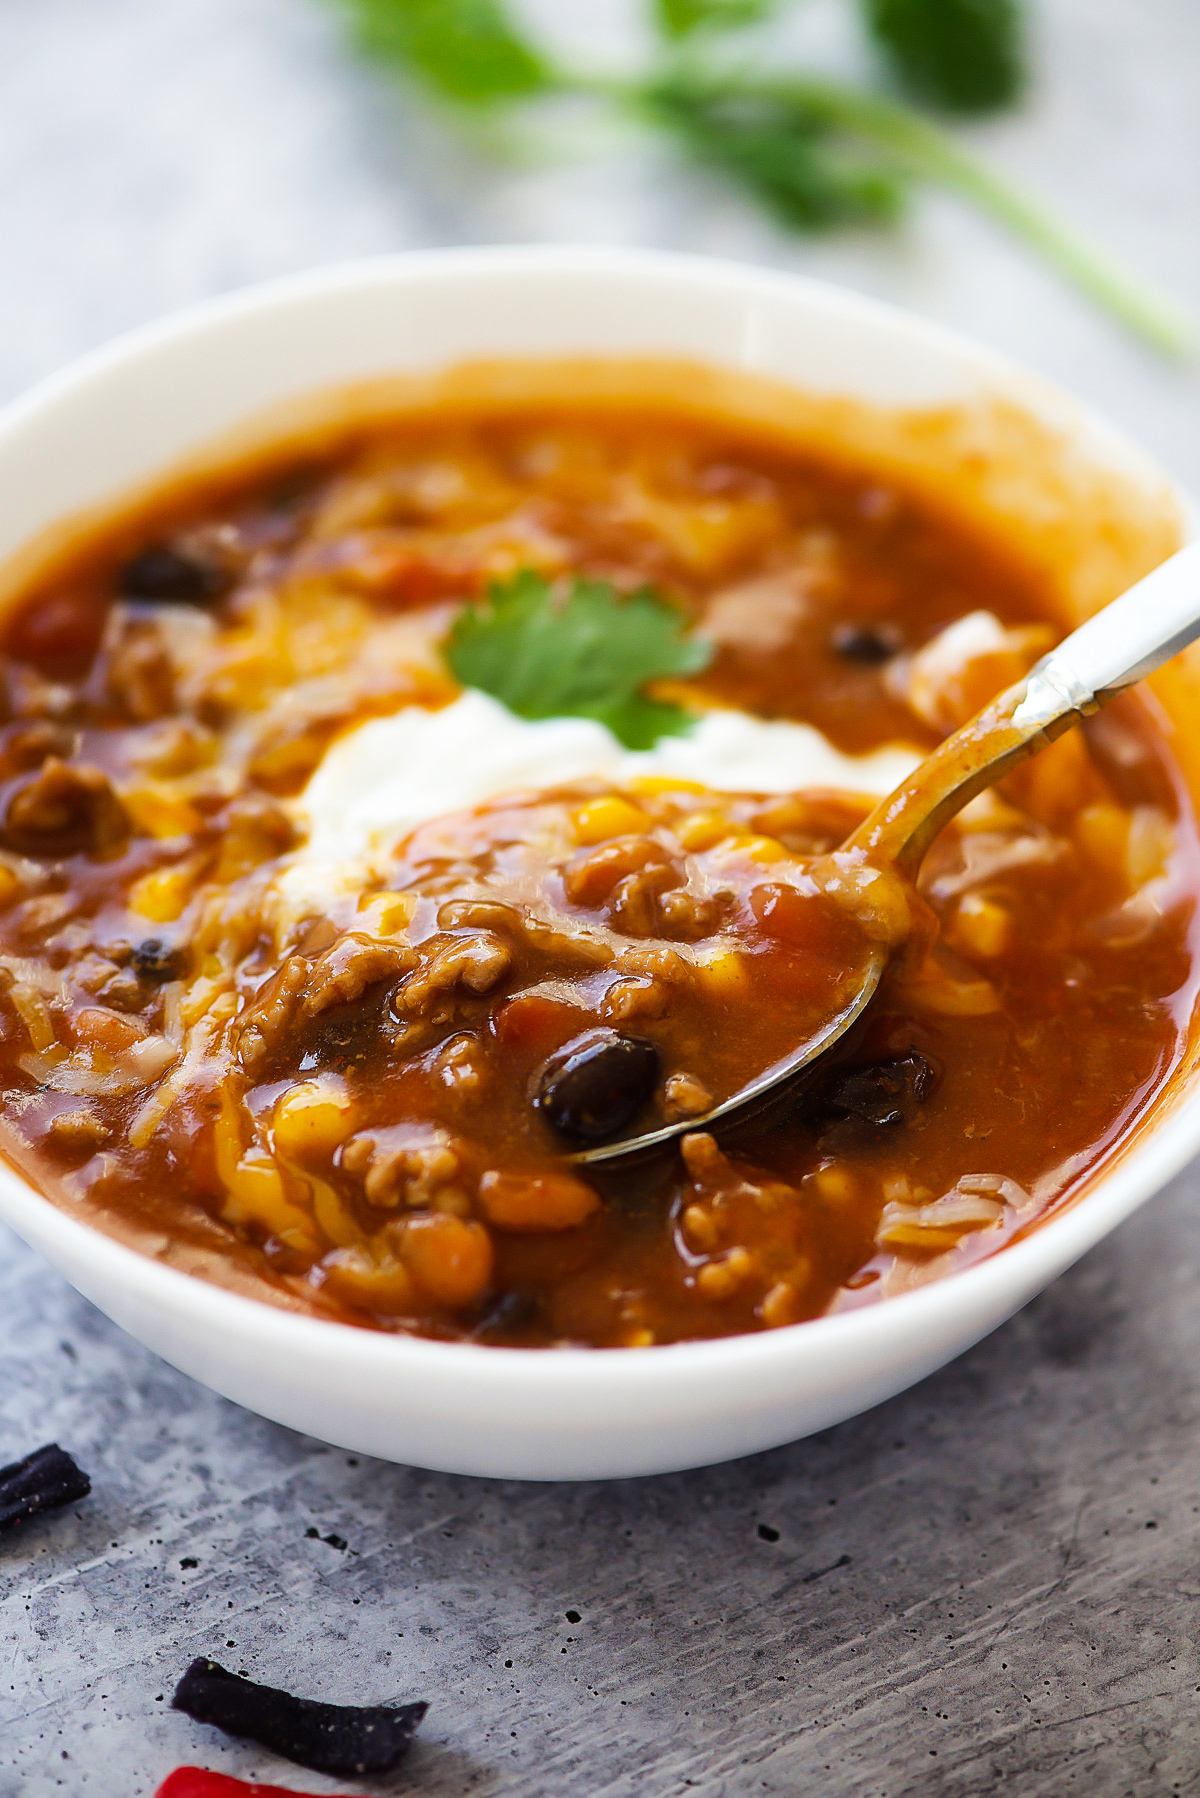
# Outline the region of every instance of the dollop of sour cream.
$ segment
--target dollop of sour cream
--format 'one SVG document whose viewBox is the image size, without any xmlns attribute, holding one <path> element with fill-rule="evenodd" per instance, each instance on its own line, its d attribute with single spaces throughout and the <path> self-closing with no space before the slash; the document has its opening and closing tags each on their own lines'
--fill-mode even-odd
<svg viewBox="0 0 1200 1798">
<path fill-rule="evenodd" d="M 630 751 L 601 723 L 576 717 L 527 722 L 481 691 L 469 690 L 438 711 L 412 705 L 354 728 L 331 745 L 296 804 L 296 815 L 308 838 L 291 862 L 294 871 L 328 869 L 384 852 L 420 822 L 512 792 L 542 790 L 590 777 L 621 783 L 649 774 L 677 777 L 718 790 L 771 793 L 828 787 L 882 798 L 921 761 L 919 750 L 899 744 L 861 756 L 846 756 L 809 724 L 762 720 L 739 710 L 718 708 L 704 712 L 686 735 L 664 738 L 648 750 Z"/>
<path fill-rule="evenodd" d="M 920 762 L 921 752 L 900 744 L 862 756 L 845 756 L 811 725 L 765 720 L 732 708 L 706 710 L 686 735 L 663 738 L 651 750 L 629 751 L 603 724 L 575 717 L 526 722 L 480 691 L 468 690 L 442 709 L 409 706 L 356 727 L 332 743 L 292 810 L 307 840 L 289 856 L 272 881 L 276 927 L 282 938 L 303 919 L 363 890 L 390 849 L 422 822 L 510 793 L 540 791 L 590 777 L 622 782 L 645 775 L 668 775 L 721 791 L 772 793 L 827 787 L 882 798 Z"/>
</svg>

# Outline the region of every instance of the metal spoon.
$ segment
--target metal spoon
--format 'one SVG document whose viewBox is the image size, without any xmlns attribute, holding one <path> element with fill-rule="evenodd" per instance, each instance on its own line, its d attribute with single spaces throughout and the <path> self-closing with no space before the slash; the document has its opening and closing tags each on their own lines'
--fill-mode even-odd
<svg viewBox="0 0 1200 1798">
<path fill-rule="evenodd" d="M 1183 549 L 1083 624 L 1037 664 L 1025 678 L 1006 690 L 942 744 L 874 810 L 842 847 L 864 852 L 872 862 L 890 864 L 913 880 L 930 845 L 949 820 L 971 800 L 1017 765 L 1163 664 L 1200 635 L 1200 545 Z M 570 1157 L 576 1165 L 610 1164 L 646 1153 L 691 1131 L 744 1124 L 770 1110 L 859 1019 L 876 992 L 888 960 L 881 949 L 871 957 L 851 1001 L 799 1047 L 707 1113 L 582 1150 Z"/>
</svg>

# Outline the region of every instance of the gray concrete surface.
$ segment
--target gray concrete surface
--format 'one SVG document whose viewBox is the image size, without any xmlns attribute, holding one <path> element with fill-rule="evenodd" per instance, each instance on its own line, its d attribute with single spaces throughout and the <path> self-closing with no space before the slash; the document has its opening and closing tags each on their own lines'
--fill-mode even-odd
<svg viewBox="0 0 1200 1798">
<path fill-rule="evenodd" d="M 396 1792 L 601 1798 L 983 1794 L 1152 1798 L 1200 1790 L 1200 1228 L 1195 1169 L 1007 1327 L 906 1397 L 810 1441 L 722 1469 L 608 1486 L 538 1488 L 447 1478 L 354 1459 L 255 1419 L 174 1374 L 114 1329 L 12 1238 L 0 1247 L 0 1445 L 15 1452 L 56 1436 L 93 1472 L 95 1496 L 0 1549 L 0 1798 L 148 1794 L 169 1767 L 188 1760 L 316 1791 L 345 1790 L 199 1728 L 166 1707 L 173 1680 L 196 1652 L 331 1699 L 427 1696 L 433 1709 Z M 318 0 L 0 0 L 0 393 L 10 394 L 111 333 L 186 301 L 279 271 L 415 243 L 568 237 L 671 244 L 813 269 L 971 329 L 1084 392 L 1200 486 L 1198 373 L 1158 364 L 949 201 L 926 202 L 900 238 L 795 245 L 633 140 L 499 174 L 479 168 L 346 57 Z M 1045 0 L 1037 13 L 1042 81 L 1026 116 L 978 133 L 981 144 L 1199 311 L 1200 13 L 1189 0 Z M 620 52 L 634 11 L 614 0 L 537 1 L 558 34 Z M 796 29 L 833 60 L 848 54 L 829 3 L 814 0 Z"/>
</svg>

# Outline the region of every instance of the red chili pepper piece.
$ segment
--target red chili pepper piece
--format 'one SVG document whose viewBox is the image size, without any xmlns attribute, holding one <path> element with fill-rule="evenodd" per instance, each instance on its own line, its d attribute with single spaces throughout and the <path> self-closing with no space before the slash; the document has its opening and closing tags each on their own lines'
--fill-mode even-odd
<svg viewBox="0 0 1200 1798">
<path fill-rule="evenodd" d="M 293 1789 L 240 1780 L 231 1776 L 194 1767 L 181 1767 L 172 1772 L 162 1783 L 155 1794 L 155 1798 L 307 1798 Z"/>
</svg>

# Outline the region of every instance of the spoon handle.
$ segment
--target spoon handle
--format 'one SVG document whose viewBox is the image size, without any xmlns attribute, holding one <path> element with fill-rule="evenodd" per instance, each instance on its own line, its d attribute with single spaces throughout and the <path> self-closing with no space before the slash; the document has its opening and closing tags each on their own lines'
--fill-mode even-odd
<svg viewBox="0 0 1200 1798">
<path fill-rule="evenodd" d="M 1200 634 L 1200 543 L 1187 546 L 1079 627 L 1033 668 L 1028 676 L 1004 692 L 947 740 L 867 818 L 846 844 L 894 864 L 913 877 L 929 845 L 952 816 L 1005 773 L 1126 688 L 1163 665 Z"/>
<path fill-rule="evenodd" d="M 1082 624 L 1031 671 L 1025 705 L 1031 719 L 1043 705 L 1056 711 L 1055 696 L 1071 709 L 1085 714 L 1118 692 L 1155 671 L 1200 634 L 1200 542 L 1183 549 Z"/>
</svg>

